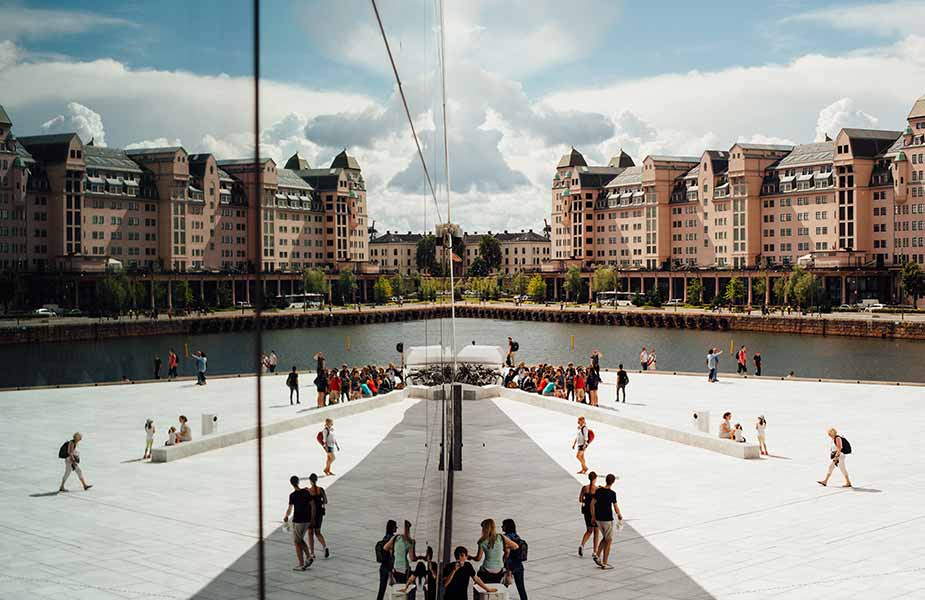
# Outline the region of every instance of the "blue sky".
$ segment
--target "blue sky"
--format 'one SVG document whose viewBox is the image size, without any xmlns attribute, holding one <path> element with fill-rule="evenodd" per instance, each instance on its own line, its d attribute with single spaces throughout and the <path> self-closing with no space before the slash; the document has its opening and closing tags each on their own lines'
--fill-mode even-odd
<svg viewBox="0 0 925 600">
<path fill-rule="evenodd" d="M 639 161 L 649 153 L 699 154 L 705 149 L 726 149 L 737 140 L 806 143 L 847 126 L 902 129 L 908 108 L 925 90 L 925 2 L 918 0 L 815 2 L 621 2 L 614 0 L 446 0 L 449 131 L 453 190 L 464 207 L 459 213 L 469 229 L 540 227 L 549 209 L 549 178 L 557 158 L 574 144 L 593 162 L 603 162 L 623 148 Z M 253 5 L 244 1 L 0 0 L 0 101 L 12 115 L 18 134 L 71 130 L 116 147 L 182 143 L 188 150 L 228 157 L 250 154 L 254 138 L 251 99 Z M 370 209 L 386 226 L 404 230 L 423 226 L 423 182 L 368 0 L 263 0 L 262 5 L 261 147 L 279 161 L 298 151 L 314 164 L 324 164 L 344 146 L 361 161 L 370 189 Z M 437 162 L 434 0 L 378 0 L 427 155 Z"/>
</svg>

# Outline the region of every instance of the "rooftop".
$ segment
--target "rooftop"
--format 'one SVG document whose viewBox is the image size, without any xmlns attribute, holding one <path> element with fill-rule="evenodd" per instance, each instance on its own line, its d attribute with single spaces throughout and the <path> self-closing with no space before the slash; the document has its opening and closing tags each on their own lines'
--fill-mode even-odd
<svg viewBox="0 0 925 600">
<path fill-rule="evenodd" d="M 826 141 L 813 143 L 796 145 L 791 152 L 778 163 L 777 168 L 787 168 L 806 165 L 826 163 L 832 163 L 835 153 L 835 145 L 833 141 Z"/>
<path fill-rule="evenodd" d="M 421 240 L 424 236 L 423 234 L 409 232 L 403 233 L 387 231 L 386 233 L 371 240 L 369 243 L 372 244 L 416 243 Z"/>
<path fill-rule="evenodd" d="M 310 185 L 296 172 L 287 168 L 277 168 L 278 182 L 278 186 L 295 189 L 299 189 L 309 191 L 315 189 Z"/>
<path fill-rule="evenodd" d="M 563 155 L 557 165 L 557 169 L 560 168 L 582 166 L 588 166 L 582 154 L 572 147 L 569 153 Z"/>
<path fill-rule="evenodd" d="M 94 145 L 86 145 L 83 151 L 84 160 L 87 168 L 108 171 L 142 173 L 142 169 L 132 160 L 127 155 L 125 151 L 117 148 L 102 147 Z"/>
</svg>

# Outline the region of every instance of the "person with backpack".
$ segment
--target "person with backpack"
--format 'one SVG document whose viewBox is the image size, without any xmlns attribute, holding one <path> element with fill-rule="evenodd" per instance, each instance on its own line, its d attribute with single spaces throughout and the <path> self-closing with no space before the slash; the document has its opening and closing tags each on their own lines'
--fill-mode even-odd
<svg viewBox="0 0 925 600">
<path fill-rule="evenodd" d="M 296 403 L 300 404 L 298 384 L 298 374 L 296 366 L 293 366 L 291 371 L 287 377 L 286 384 L 290 391 L 290 405 L 293 405 L 293 395 L 295 393 Z"/>
<path fill-rule="evenodd" d="M 292 514 L 291 530 L 298 560 L 298 565 L 293 570 L 305 571 L 313 563 L 313 556 L 305 540 L 306 534 L 311 535 L 310 531 L 312 507 L 311 497 L 308 489 L 300 488 L 300 480 L 298 476 L 292 475 L 289 480 L 294 490 L 289 494 L 289 503 L 283 519 L 283 523 L 289 523 L 289 518 Z"/>
<path fill-rule="evenodd" d="M 617 384 L 616 401 L 620 403 L 620 393 L 622 390 L 623 396 L 623 403 L 626 403 L 626 387 L 629 381 L 628 375 L 621 362 L 618 367 L 617 378 Z"/>
<path fill-rule="evenodd" d="M 330 557 L 330 551 L 325 539 L 321 532 L 323 520 L 328 502 L 328 498 L 324 489 L 317 485 L 317 475 L 313 472 L 309 477 L 310 485 L 308 489 L 312 507 L 311 516 L 308 531 L 308 542 L 312 560 L 314 560 L 315 556 L 314 548 L 316 539 L 322 546 L 325 560 Z"/>
<path fill-rule="evenodd" d="M 65 460 L 65 471 L 59 488 L 59 492 L 67 492 L 65 485 L 72 472 L 76 473 L 84 490 L 89 490 L 93 485 L 86 483 L 79 464 L 80 460 L 78 445 L 82 439 L 82 435 L 79 431 L 73 434 L 72 439 L 64 443 L 59 449 L 58 458 Z"/>
<path fill-rule="evenodd" d="M 415 553 L 415 541 L 411 535 L 412 523 L 405 519 L 403 533 L 393 536 L 384 546 L 384 551 L 392 553 L 392 570 L 391 575 L 393 580 L 398 583 L 407 583 L 410 573 L 410 563 L 418 559 Z"/>
<path fill-rule="evenodd" d="M 827 486 L 829 479 L 837 466 L 843 475 L 845 482 L 842 487 L 849 488 L 853 487 L 848 474 L 846 466 L 846 456 L 852 452 L 851 444 L 847 439 L 839 435 L 835 428 L 829 428 L 828 435 L 832 441 L 832 445 L 830 453 L 830 463 L 827 471 L 826 478 L 817 482 L 823 486 Z"/>
<path fill-rule="evenodd" d="M 527 559 L 528 548 L 526 542 L 518 535 L 515 522 L 509 518 L 502 521 L 502 531 L 506 538 L 518 546 L 517 550 L 508 550 L 505 565 L 507 576 L 507 580 L 506 585 L 510 586 L 510 579 L 512 578 L 515 584 L 518 594 L 520 600 L 528 600 L 524 582 L 524 568 L 523 564 Z"/>
<path fill-rule="evenodd" d="M 585 524 L 585 531 L 582 537 L 578 552 L 579 557 L 583 557 L 584 553 L 584 545 L 587 543 L 588 539 L 593 537 L 592 557 L 597 564 L 598 560 L 599 538 L 599 531 L 592 517 L 592 512 L 591 505 L 594 501 L 594 495 L 597 488 L 596 483 L 597 476 L 596 472 L 592 471 L 588 475 L 589 483 L 581 488 L 578 499 Z"/>
<path fill-rule="evenodd" d="M 331 466 L 335 459 L 335 448 L 338 452 L 340 448 L 335 436 L 333 419 L 327 417 L 323 430 L 318 433 L 317 439 L 322 446 L 326 454 L 326 462 L 323 473 L 327 476 L 331 476 L 335 474 L 331 471 Z"/>
<path fill-rule="evenodd" d="M 587 474 L 588 468 L 585 462 L 585 451 L 593 439 L 593 432 L 587 427 L 584 415 L 577 419 L 578 429 L 572 445 L 572 449 L 577 450 L 576 455 L 582 469 L 576 473 L 580 474 Z"/>
<path fill-rule="evenodd" d="M 481 535 L 477 543 L 478 551 L 473 561 L 483 561 L 477 572 L 477 576 L 486 583 L 501 583 L 505 573 L 503 560 L 505 553 L 518 550 L 519 546 L 504 535 L 497 532 L 495 523 L 493 519 L 486 519 L 481 522 Z M 473 600 L 478 600 L 478 595 L 474 592 Z"/>
<path fill-rule="evenodd" d="M 397 531 L 397 524 L 395 520 L 389 519 L 386 524 L 385 536 L 375 545 L 375 551 L 376 559 L 379 564 L 379 586 L 376 600 L 383 600 L 385 593 L 390 581 L 394 562 L 393 554 L 385 549 L 385 545 L 389 543 L 395 536 Z"/>
</svg>

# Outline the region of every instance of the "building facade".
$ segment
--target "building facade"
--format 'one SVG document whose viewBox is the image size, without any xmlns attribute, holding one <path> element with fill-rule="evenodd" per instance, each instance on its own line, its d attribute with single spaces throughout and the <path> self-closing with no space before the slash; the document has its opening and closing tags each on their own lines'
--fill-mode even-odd
<svg viewBox="0 0 925 600">
<path fill-rule="evenodd" d="M 405 276 L 417 270 L 416 252 L 418 242 L 423 238 L 422 234 L 408 232 L 404 234 L 388 231 L 384 234 L 370 239 L 369 244 L 369 259 L 372 264 L 378 265 L 381 272 L 389 274 L 398 274 Z"/>
</svg>

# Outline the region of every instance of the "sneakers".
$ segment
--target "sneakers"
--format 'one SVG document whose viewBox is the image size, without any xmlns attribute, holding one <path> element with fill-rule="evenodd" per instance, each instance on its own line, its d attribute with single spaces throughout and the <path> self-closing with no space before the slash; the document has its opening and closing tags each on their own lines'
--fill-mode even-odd
<svg viewBox="0 0 925 600">
<path fill-rule="evenodd" d="M 325 547 L 324 552 L 324 558 L 327 559 L 330 557 L 330 552 L 329 548 Z"/>
<path fill-rule="evenodd" d="M 305 562 L 305 569 L 306 569 L 312 565 L 314 561 L 314 557 L 308 557 Z"/>
<path fill-rule="evenodd" d="M 578 555 L 579 557 L 583 557 L 583 546 L 579 546 L 578 549 Z"/>
<path fill-rule="evenodd" d="M 599 557 L 595 554 L 596 555 L 592 555 L 593 561 L 599 566 L 603 565 L 602 564 L 600 561 Z"/>
</svg>

